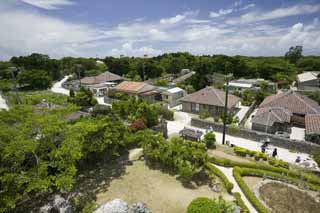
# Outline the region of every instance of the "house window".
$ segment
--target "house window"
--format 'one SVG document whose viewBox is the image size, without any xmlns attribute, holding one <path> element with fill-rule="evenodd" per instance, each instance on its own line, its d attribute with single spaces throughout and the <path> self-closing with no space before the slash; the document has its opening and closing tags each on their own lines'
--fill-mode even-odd
<svg viewBox="0 0 320 213">
<path fill-rule="evenodd" d="M 195 108 L 196 112 L 199 112 L 199 104 L 195 104 Z"/>
</svg>

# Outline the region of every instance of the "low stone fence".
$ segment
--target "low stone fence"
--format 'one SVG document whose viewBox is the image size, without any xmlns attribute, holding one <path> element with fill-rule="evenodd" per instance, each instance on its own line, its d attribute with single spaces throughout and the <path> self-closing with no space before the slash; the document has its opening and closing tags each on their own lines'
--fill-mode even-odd
<svg viewBox="0 0 320 213">
<path fill-rule="evenodd" d="M 272 145 L 300 152 L 311 154 L 315 152 L 316 151 L 320 151 L 320 145 L 305 141 L 292 140 L 269 134 L 263 132 L 259 132 L 247 129 L 241 127 L 237 130 L 236 131 L 227 127 L 226 132 L 229 135 L 243 138 L 259 142 L 264 140 L 267 138 L 269 138 Z M 196 118 L 192 118 L 191 121 L 191 125 L 196 127 L 203 128 L 210 128 L 210 127 L 215 131 L 219 132 L 223 132 L 223 125 L 221 124 Z"/>
</svg>

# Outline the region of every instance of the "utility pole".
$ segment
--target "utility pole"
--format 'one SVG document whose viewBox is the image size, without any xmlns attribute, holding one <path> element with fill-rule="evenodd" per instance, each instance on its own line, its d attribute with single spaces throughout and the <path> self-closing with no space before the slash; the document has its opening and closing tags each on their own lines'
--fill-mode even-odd
<svg viewBox="0 0 320 213">
<path fill-rule="evenodd" d="M 143 63 L 143 68 L 142 79 L 144 82 L 145 78 L 145 59 L 149 56 L 146 54 L 144 54 Z"/>
<path fill-rule="evenodd" d="M 229 81 L 232 77 L 233 76 L 232 74 L 228 74 L 227 76 L 226 74 L 226 83 L 225 102 L 224 111 L 223 128 L 223 134 L 222 143 L 224 146 L 225 142 L 226 126 L 227 113 L 228 109 L 228 97 L 229 85 Z"/>
<path fill-rule="evenodd" d="M 9 67 L 9 68 L 11 72 L 11 76 L 14 83 L 14 87 L 13 88 L 15 92 L 16 104 L 20 104 L 21 103 L 18 93 L 17 84 L 16 77 L 14 72 L 17 72 L 18 70 L 18 68 L 16 67 Z"/>
<path fill-rule="evenodd" d="M 81 84 L 81 77 L 80 73 L 82 65 L 81 64 L 77 64 L 75 65 L 76 67 L 76 71 L 78 76 L 79 84 L 80 89 L 82 85 Z"/>
</svg>

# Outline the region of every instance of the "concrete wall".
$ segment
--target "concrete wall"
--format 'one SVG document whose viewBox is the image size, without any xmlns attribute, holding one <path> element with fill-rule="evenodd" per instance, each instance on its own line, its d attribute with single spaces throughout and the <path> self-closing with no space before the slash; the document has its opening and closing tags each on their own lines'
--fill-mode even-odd
<svg viewBox="0 0 320 213">
<path fill-rule="evenodd" d="M 232 131 L 228 127 L 226 131 L 228 135 L 233 135 L 231 136 L 239 137 L 259 142 L 266 139 L 267 138 L 269 138 L 272 145 L 284 148 L 291 150 L 295 150 L 300 152 L 312 154 L 316 151 L 320 151 L 320 145 L 311 142 L 305 141 L 292 140 L 284 138 L 279 137 L 274 135 L 256 131 L 250 130 L 243 128 L 239 128 L 239 131 Z M 211 127 L 214 131 L 221 132 L 223 131 L 223 125 L 209 121 L 199 119 L 195 118 L 192 118 L 191 123 L 191 125 L 196 127 L 203 128 L 207 128 Z"/>
<path fill-rule="evenodd" d="M 224 107 L 213 106 L 209 105 L 199 104 L 199 112 L 193 111 L 192 106 L 193 103 L 187 102 L 182 102 L 182 111 L 190 113 L 201 114 L 199 113 L 207 112 L 213 117 L 219 117 L 223 114 L 224 110 Z M 236 108 L 234 108 L 230 110 L 227 111 L 234 114 L 236 112 Z"/>
</svg>

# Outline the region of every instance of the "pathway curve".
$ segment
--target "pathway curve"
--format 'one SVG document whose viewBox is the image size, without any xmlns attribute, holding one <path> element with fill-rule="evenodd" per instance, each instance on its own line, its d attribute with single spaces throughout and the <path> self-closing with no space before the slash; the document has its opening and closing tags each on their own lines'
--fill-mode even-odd
<svg viewBox="0 0 320 213">
<path fill-rule="evenodd" d="M 70 92 L 70 91 L 62 87 L 62 84 L 67 81 L 69 77 L 71 77 L 71 75 L 69 76 L 65 76 L 63 79 L 53 84 L 52 88 L 51 86 L 51 91 L 55 93 L 58 93 L 63 94 L 69 96 Z"/>
<path fill-rule="evenodd" d="M 0 111 L 1 109 L 8 110 L 9 108 L 7 104 L 5 99 L 3 98 L 1 92 L 0 94 Z"/>
<path fill-rule="evenodd" d="M 248 208 L 250 212 L 251 213 L 257 213 L 256 209 L 254 208 L 250 202 L 246 197 L 240 188 L 238 184 L 234 178 L 233 175 L 233 168 L 229 168 L 216 165 L 215 166 L 222 171 L 231 183 L 233 183 L 234 186 L 232 190 L 233 194 L 235 192 L 237 192 L 241 194 L 241 197 L 245 204 Z"/>
</svg>

